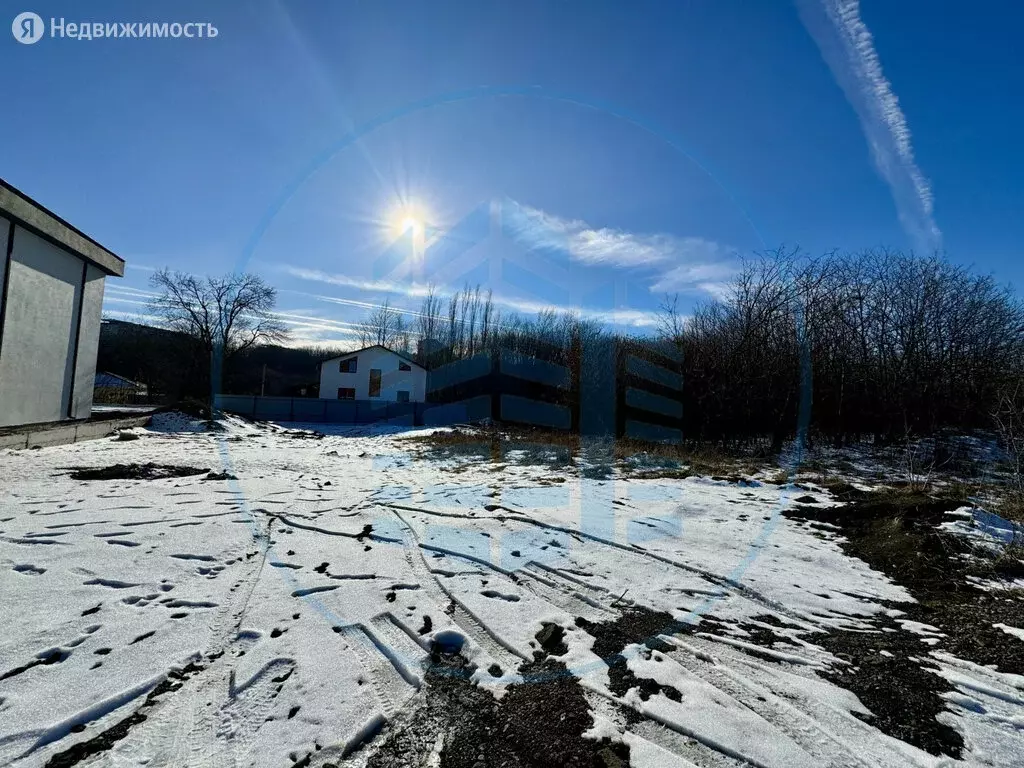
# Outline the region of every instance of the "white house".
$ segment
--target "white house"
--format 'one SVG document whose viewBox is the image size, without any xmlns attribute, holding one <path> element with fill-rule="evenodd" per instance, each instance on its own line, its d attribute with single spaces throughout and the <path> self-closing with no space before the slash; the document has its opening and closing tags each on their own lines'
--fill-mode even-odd
<svg viewBox="0 0 1024 768">
<path fill-rule="evenodd" d="M 379 345 L 375 345 L 321 362 L 319 398 L 350 400 L 377 400 L 385 402 L 421 402 L 425 401 L 426 381 L 426 370 L 408 356 Z"/>
</svg>

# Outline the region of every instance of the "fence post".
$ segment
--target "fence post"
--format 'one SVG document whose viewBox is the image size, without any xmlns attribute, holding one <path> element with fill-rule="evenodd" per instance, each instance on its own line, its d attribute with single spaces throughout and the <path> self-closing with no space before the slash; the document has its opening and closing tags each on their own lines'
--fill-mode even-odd
<svg viewBox="0 0 1024 768">
<path fill-rule="evenodd" d="M 489 380 L 491 401 L 491 419 L 495 422 L 501 421 L 501 375 L 500 371 L 501 349 L 497 348 L 488 353 L 491 355 Z"/>
<path fill-rule="evenodd" d="M 580 430 L 582 351 L 580 335 L 578 331 L 573 333 L 570 349 L 570 357 L 569 361 L 570 371 L 570 432 L 578 434 Z"/>
<path fill-rule="evenodd" d="M 615 421 L 614 426 L 616 439 L 625 436 L 626 426 L 626 397 L 627 357 L 630 351 L 627 342 L 617 340 L 614 349 L 615 391 Z"/>
</svg>

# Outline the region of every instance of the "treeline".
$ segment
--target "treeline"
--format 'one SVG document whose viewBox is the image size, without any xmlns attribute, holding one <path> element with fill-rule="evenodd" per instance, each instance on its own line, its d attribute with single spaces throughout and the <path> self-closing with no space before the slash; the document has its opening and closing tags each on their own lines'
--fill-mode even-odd
<svg viewBox="0 0 1024 768">
<path fill-rule="evenodd" d="M 516 351 L 526 355 L 538 356 L 567 365 L 571 363 L 575 340 L 597 338 L 606 335 L 599 324 L 582 320 L 575 314 L 545 310 L 530 318 L 514 313 L 501 313 L 496 307 L 490 291 L 484 292 L 478 287 L 467 287 L 443 298 L 431 286 L 412 322 L 404 320 L 402 313 L 387 302 L 374 310 L 360 326 L 359 337 L 362 346 L 377 344 L 414 355 L 418 362 L 430 368 L 500 348 Z"/>
<path fill-rule="evenodd" d="M 205 401 L 209 399 L 210 354 L 198 340 L 184 333 L 119 320 L 105 319 L 101 326 L 97 364 L 97 370 L 114 373 L 144 384 L 159 402 L 172 402 L 189 398 Z M 297 396 L 316 396 L 319 383 L 319 362 L 341 354 L 345 350 L 325 347 L 286 347 L 274 344 L 259 344 L 222 361 L 222 391 L 237 394 L 257 394 Z"/>
<path fill-rule="evenodd" d="M 766 440 L 776 449 L 795 435 L 802 416 L 811 436 L 840 445 L 868 438 L 885 443 L 946 430 L 990 429 L 1007 392 L 1024 392 L 1024 306 L 1009 287 L 937 256 L 921 257 L 895 251 L 875 250 L 852 253 L 833 252 L 813 259 L 796 251 L 778 251 L 747 260 L 719 298 L 701 304 L 687 317 L 679 309 L 678 297 L 669 297 L 661 308 L 661 329 L 652 345 L 670 344 L 683 358 L 684 434 L 687 439 L 736 445 Z M 581 344 L 614 343 L 619 337 L 574 315 L 543 312 L 531 319 L 497 312 L 489 294 L 468 287 L 444 300 L 430 292 L 408 332 L 426 340 L 421 357 L 434 366 L 488 349 L 506 348 L 572 365 Z"/>
<path fill-rule="evenodd" d="M 1024 306 L 1009 287 L 942 259 L 882 250 L 809 257 L 796 252 L 776 252 L 747 261 L 721 295 L 684 316 L 676 297 L 665 300 L 660 333 L 646 342 L 672 346 L 683 358 L 684 437 L 737 445 L 768 439 L 776 449 L 795 434 L 802 414 L 812 435 L 840 444 L 867 438 L 889 441 L 951 429 L 991 428 L 999 411 L 1002 424 L 1024 422 L 1018 411 L 1007 421 L 1007 406 L 1024 400 Z M 376 343 L 413 354 L 429 368 L 501 347 L 574 367 L 587 345 L 616 343 L 617 337 L 599 325 L 570 314 L 545 311 L 532 318 L 499 312 L 490 293 L 469 287 L 445 297 L 430 289 L 418 311 L 401 311 L 383 303 L 361 325 L 359 347 Z M 209 397 L 211 331 L 193 332 L 189 309 L 207 295 L 198 289 L 178 303 L 171 302 L 184 278 L 166 275 L 164 300 L 170 321 L 184 317 L 183 332 L 104 320 L 97 368 L 135 379 L 169 399 Z M 222 392 L 257 395 L 266 383 L 266 395 L 316 396 L 319 361 L 342 353 L 340 349 L 285 347 L 252 341 L 263 326 L 250 318 L 251 312 L 231 312 L 250 323 L 219 371 Z M 259 284 L 255 293 L 273 303 L 273 290 Z M 589 377 L 615 375 L 612 369 L 584 372 Z"/>
<path fill-rule="evenodd" d="M 947 429 L 991 428 L 994 410 L 1006 388 L 1020 379 L 1024 360 L 1024 308 L 1010 288 L 937 257 L 923 258 L 888 250 L 810 257 L 780 252 L 747 262 L 722 299 L 700 305 L 690 317 L 682 318 L 675 298 L 663 305 L 663 333 L 683 351 L 686 435 L 699 440 L 742 441 L 770 435 L 775 448 L 795 433 L 802 402 L 807 406 L 810 432 L 840 444 L 870 437 L 882 442 Z"/>
</svg>

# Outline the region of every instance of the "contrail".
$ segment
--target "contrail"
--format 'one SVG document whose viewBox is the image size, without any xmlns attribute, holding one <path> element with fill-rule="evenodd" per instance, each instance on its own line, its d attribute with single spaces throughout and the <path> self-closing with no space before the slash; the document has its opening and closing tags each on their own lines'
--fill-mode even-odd
<svg viewBox="0 0 1024 768">
<path fill-rule="evenodd" d="M 870 147 L 876 167 L 889 186 L 902 224 L 918 248 L 933 252 L 941 247 L 942 235 L 933 218 L 933 193 L 929 182 L 916 164 L 910 129 L 891 84 L 885 76 L 870 31 L 861 19 L 859 0 L 796 0 L 801 20 L 857 114 Z"/>
</svg>

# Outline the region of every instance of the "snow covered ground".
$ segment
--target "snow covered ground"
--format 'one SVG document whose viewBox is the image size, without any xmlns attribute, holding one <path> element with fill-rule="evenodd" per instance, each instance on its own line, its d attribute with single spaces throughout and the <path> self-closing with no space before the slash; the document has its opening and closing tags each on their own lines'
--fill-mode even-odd
<svg viewBox="0 0 1024 768">
<path fill-rule="evenodd" d="M 0 765 L 365 765 L 386 734 L 423 701 L 432 640 L 458 648 L 475 667 L 473 681 L 499 698 L 522 679 L 516 671 L 542 648 L 537 635 L 550 623 L 564 629 L 563 661 L 585 690 L 595 720 L 590 736 L 628 744 L 633 766 L 943 766 L 963 763 L 927 754 L 870 726 L 856 697 L 815 674 L 841 662 L 813 643 L 814 633 L 864 628 L 868 618 L 911 596 L 877 572 L 843 554 L 833 536 L 779 515 L 805 488 L 699 478 L 637 480 L 552 463 L 527 463 L 514 452 L 488 460 L 466 456 L 433 461 L 418 456 L 398 430 L 337 429 L 321 439 L 311 433 L 232 420 L 217 433 L 176 414 L 162 414 L 134 440 L 103 440 L 0 455 L 0 599 L 5 620 L 0 643 Z M 957 688 L 944 719 L 965 736 L 967 766 L 1024 765 L 1024 679 L 943 656 L 941 674 Z M 678 694 L 617 694 L 586 625 L 610 621 L 632 605 L 663 612 L 696 630 L 667 637 L 668 650 L 632 645 L 623 651 L 630 672 Z M 67 468 L 148 462 L 205 468 L 221 474 L 147 479 L 75 480 Z M 786 645 L 754 643 L 755 632 L 774 632 Z M 828 493 L 810 488 L 817 504 L 830 504 Z M 921 656 L 929 655 L 928 632 L 922 633 Z"/>
</svg>

